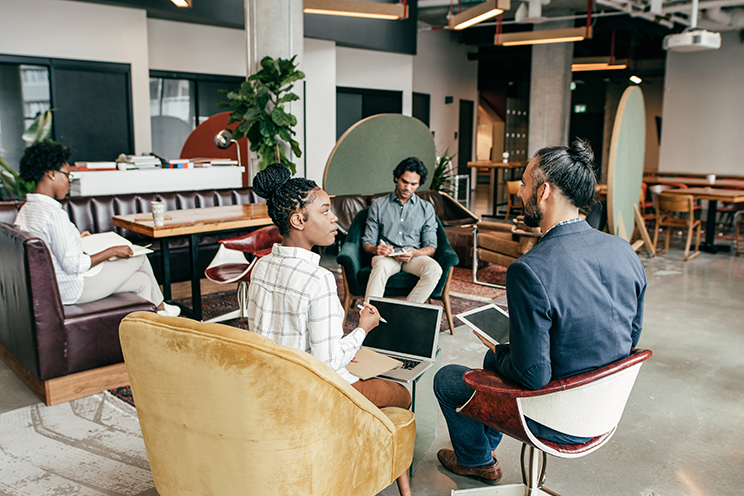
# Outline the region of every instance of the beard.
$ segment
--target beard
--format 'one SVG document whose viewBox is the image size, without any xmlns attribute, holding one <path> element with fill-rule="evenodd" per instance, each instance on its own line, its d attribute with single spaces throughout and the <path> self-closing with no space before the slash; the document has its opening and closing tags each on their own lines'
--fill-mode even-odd
<svg viewBox="0 0 744 496">
<path fill-rule="evenodd" d="M 534 191 L 529 201 L 524 203 L 524 222 L 528 227 L 535 228 L 539 227 L 540 223 L 543 218 L 543 214 L 540 210 L 537 204 L 536 198 L 537 194 Z"/>
</svg>

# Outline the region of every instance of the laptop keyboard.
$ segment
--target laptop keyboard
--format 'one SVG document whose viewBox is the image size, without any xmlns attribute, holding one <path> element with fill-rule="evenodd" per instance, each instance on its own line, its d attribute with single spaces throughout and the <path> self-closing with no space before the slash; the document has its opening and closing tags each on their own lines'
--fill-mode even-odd
<svg viewBox="0 0 744 496">
<path fill-rule="evenodd" d="M 420 363 L 422 363 L 420 361 L 401 358 L 396 357 L 396 359 L 404 363 L 403 364 L 401 368 L 401 369 L 408 370 L 410 370 L 414 368 Z"/>
</svg>

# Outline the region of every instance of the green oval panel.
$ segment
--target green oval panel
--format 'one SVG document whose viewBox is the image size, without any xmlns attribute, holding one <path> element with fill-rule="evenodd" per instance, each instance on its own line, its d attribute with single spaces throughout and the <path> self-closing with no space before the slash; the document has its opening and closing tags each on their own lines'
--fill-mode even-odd
<svg viewBox="0 0 744 496">
<path fill-rule="evenodd" d="M 635 225 L 634 207 L 639 203 L 644 164 L 645 140 L 645 110 L 643 94 L 638 86 L 626 88 L 621 98 L 616 116 L 612 134 L 608 170 L 608 224 L 609 232 L 630 241 Z"/>
<path fill-rule="evenodd" d="M 374 194 L 394 191 L 393 170 L 398 163 L 409 157 L 414 156 L 422 160 L 430 173 L 425 184 L 421 185 L 420 190 L 428 189 L 435 165 L 436 153 L 434 140 L 428 127 L 416 118 L 397 114 L 380 114 L 359 121 L 346 131 L 338 141 L 326 164 L 323 181 L 323 189 L 330 195 Z"/>
</svg>

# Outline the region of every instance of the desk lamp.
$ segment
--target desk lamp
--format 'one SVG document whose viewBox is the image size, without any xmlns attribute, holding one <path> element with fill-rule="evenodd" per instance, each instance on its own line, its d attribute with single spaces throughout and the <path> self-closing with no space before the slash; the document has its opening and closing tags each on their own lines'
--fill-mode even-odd
<svg viewBox="0 0 744 496">
<path fill-rule="evenodd" d="M 237 158 L 239 167 L 242 167 L 240 150 L 238 141 L 233 139 L 233 134 L 231 130 L 227 129 L 223 129 L 223 130 L 216 134 L 214 138 L 214 142 L 216 146 L 220 149 L 228 149 L 234 142 L 237 148 Z M 251 173 L 253 171 L 248 171 Z"/>
</svg>

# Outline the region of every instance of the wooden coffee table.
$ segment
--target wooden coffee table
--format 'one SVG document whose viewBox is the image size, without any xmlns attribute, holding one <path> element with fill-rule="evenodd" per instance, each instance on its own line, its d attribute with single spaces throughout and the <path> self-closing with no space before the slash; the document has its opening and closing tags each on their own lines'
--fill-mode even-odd
<svg viewBox="0 0 744 496">
<path fill-rule="evenodd" d="M 191 264 L 192 309 L 184 308 L 185 314 L 197 320 L 202 320 L 202 311 L 200 285 L 198 235 L 210 233 L 231 231 L 253 227 L 259 227 L 272 224 L 265 203 L 167 211 L 164 226 L 156 227 L 150 213 L 145 213 L 113 216 L 114 225 L 161 241 L 161 251 L 163 263 L 163 293 L 166 301 L 171 302 L 171 292 L 170 263 L 168 239 L 177 236 L 188 236 Z"/>
<path fill-rule="evenodd" d="M 720 251 L 729 251 L 731 247 L 728 245 L 715 245 L 714 241 L 715 237 L 717 206 L 717 201 L 723 201 L 731 203 L 739 203 L 744 202 L 744 190 L 732 189 L 723 189 L 708 187 L 698 187 L 694 188 L 664 190 L 662 194 L 692 195 L 695 199 L 708 200 L 708 211 L 705 234 L 705 241 L 700 245 L 699 250 L 714 254 Z"/>
</svg>

